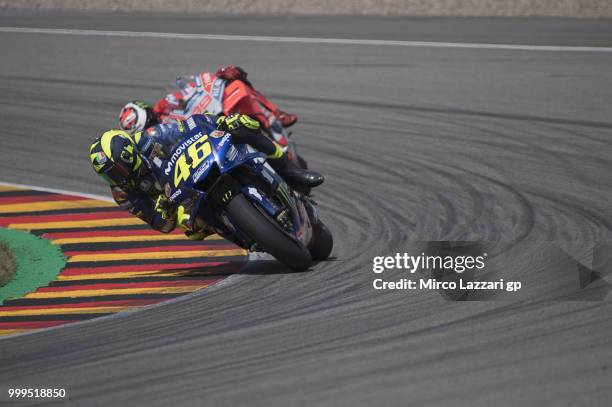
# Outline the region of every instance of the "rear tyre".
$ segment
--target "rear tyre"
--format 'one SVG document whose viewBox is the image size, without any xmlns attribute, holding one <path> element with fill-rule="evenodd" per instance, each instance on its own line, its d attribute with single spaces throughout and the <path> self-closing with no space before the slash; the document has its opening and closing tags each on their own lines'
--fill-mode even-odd
<svg viewBox="0 0 612 407">
<path fill-rule="evenodd" d="M 322 221 L 320 221 L 314 225 L 314 242 L 310 248 L 310 253 L 313 260 L 318 261 L 324 260 L 328 258 L 332 251 L 333 247 L 333 237 L 330 231 Z"/>
<path fill-rule="evenodd" d="M 299 155 L 297 155 L 297 165 L 298 167 L 306 170 L 308 169 L 308 165 L 306 161 Z"/>
<path fill-rule="evenodd" d="M 226 208 L 227 213 L 239 228 L 255 241 L 267 252 L 276 258 L 277 260 L 295 271 L 305 271 L 311 265 L 312 259 L 308 250 L 298 243 L 290 239 L 270 217 L 257 209 L 250 203 L 246 197 L 242 195 L 238 195 L 230 202 Z"/>
</svg>

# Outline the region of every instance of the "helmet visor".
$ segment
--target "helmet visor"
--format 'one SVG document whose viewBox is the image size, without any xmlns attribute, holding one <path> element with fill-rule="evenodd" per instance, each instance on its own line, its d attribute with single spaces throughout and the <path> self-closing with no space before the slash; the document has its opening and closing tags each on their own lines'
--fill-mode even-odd
<svg viewBox="0 0 612 407">
<path fill-rule="evenodd" d="M 136 124 L 138 120 L 137 112 L 132 108 L 126 108 L 121 111 L 120 117 L 120 124 L 123 129 L 128 131 L 133 129 Z"/>
</svg>

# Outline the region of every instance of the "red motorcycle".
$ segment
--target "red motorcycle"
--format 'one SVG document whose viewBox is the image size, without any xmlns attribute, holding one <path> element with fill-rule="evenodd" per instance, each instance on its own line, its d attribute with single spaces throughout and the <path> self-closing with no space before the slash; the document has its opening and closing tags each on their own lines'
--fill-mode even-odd
<svg viewBox="0 0 612 407">
<path fill-rule="evenodd" d="M 277 114 L 274 113 L 274 106 L 261 94 L 248 84 L 240 80 L 234 80 L 228 83 L 223 79 L 210 72 L 203 72 L 196 75 L 178 76 L 169 93 L 180 93 L 184 102 L 180 108 L 171 111 L 160 119 L 176 119 L 185 120 L 192 115 L 208 112 L 216 115 L 221 114 L 227 115 L 238 113 L 249 115 L 259 121 L 265 133 L 282 147 L 287 154 L 288 159 L 300 167 L 306 169 L 308 164 L 297 154 L 295 143 L 290 137 L 291 133 L 283 127 Z"/>
</svg>

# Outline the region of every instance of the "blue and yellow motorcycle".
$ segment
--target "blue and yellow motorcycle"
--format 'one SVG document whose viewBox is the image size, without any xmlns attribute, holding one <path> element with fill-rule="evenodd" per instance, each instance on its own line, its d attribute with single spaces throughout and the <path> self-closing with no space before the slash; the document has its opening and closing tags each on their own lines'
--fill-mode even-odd
<svg viewBox="0 0 612 407">
<path fill-rule="evenodd" d="M 231 134 L 217 130 L 202 122 L 195 123 L 188 120 L 189 134 L 174 146 L 160 167 L 162 181 L 171 206 L 182 205 L 190 216 L 190 229 L 202 220 L 223 237 L 250 251 L 265 251 L 296 272 L 308 269 L 312 262 L 326 259 L 332 251 L 333 239 L 329 230 L 319 217 L 316 205 L 312 198 L 297 191 L 292 190 L 267 162 L 264 154 L 247 145 L 233 143 Z"/>
</svg>

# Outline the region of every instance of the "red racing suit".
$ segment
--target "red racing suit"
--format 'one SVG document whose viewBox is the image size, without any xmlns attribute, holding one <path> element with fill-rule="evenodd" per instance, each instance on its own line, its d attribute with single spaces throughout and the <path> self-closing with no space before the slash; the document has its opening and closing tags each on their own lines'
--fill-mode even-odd
<svg viewBox="0 0 612 407">
<path fill-rule="evenodd" d="M 231 65 L 224 68 L 220 68 L 214 75 L 219 78 L 224 79 L 227 85 L 236 80 L 243 82 L 249 89 L 250 96 L 242 105 L 246 111 L 237 111 L 237 113 L 244 113 L 256 119 L 262 126 L 264 130 L 268 129 L 270 122 L 269 114 L 279 117 L 283 114 L 276 105 L 255 89 L 247 78 L 247 74 L 239 67 Z M 185 108 L 190 100 L 198 95 L 198 86 L 196 82 L 196 76 L 204 76 L 207 72 L 203 72 L 196 75 L 181 78 L 180 90 L 169 93 L 164 97 L 155 103 L 152 109 L 157 119 L 161 121 L 166 118 L 171 117 L 173 111 L 181 110 Z M 226 115 L 234 112 L 224 111 Z M 180 79 L 177 78 L 177 85 Z"/>
</svg>

